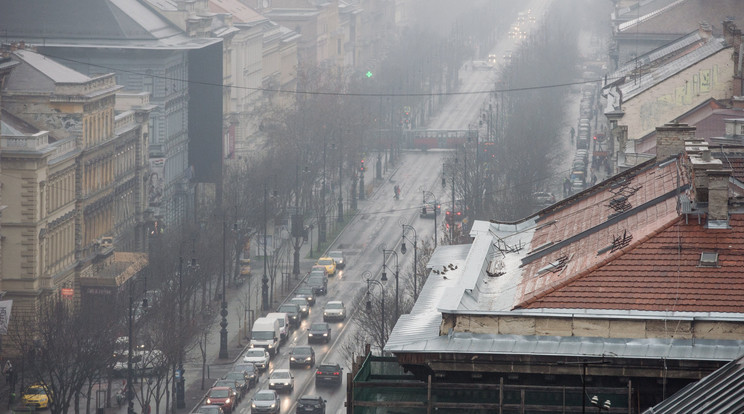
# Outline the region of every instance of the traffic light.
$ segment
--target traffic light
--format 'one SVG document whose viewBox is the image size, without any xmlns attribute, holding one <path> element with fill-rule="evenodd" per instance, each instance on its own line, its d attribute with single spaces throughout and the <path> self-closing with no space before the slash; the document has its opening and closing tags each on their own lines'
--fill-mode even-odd
<svg viewBox="0 0 744 414">
<path fill-rule="evenodd" d="M 360 170 L 361 172 L 365 172 L 365 168 L 364 159 L 361 160 L 361 165 Z"/>
</svg>

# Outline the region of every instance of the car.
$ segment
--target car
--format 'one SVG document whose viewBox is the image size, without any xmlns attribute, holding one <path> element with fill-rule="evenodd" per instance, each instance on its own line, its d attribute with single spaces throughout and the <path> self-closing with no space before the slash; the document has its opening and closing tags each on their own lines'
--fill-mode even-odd
<svg viewBox="0 0 744 414">
<path fill-rule="evenodd" d="M 323 322 L 334 321 L 341 321 L 345 320 L 346 314 L 346 310 L 343 301 L 329 301 L 326 305 L 323 312 Z"/>
<path fill-rule="evenodd" d="M 268 367 L 270 359 L 269 352 L 264 348 L 253 348 L 247 350 L 243 358 L 243 363 L 253 363 L 259 371 L 265 371 Z"/>
<path fill-rule="evenodd" d="M 433 201 L 427 201 L 422 204 L 421 211 L 419 216 L 422 218 L 433 218 L 441 213 L 441 204 Z"/>
<path fill-rule="evenodd" d="M 449 224 L 456 222 L 462 221 L 467 218 L 467 209 L 464 200 L 460 199 L 455 200 L 455 204 L 454 209 L 450 208 L 445 211 L 445 221 Z"/>
<path fill-rule="evenodd" d="M 260 371 L 253 362 L 248 363 L 244 362 L 243 363 L 239 363 L 233 366 L 231 372 L 238 372 L 242 374 L 246 381 L 249 389 L 250 388 L 254 387 L 258 381 L 258 378 L 260 374 Z"/>
<path fill-rule="evenodd" d="M 214 405 L 203 405 L 199 407 L 194 412 L 194 414 L 223 414 L 224 412 L 220 406 Z"/>
<path fill-rule="evenodd" d="M 318 265 L 325 266 L 328 273 L 328 276 L 334 276 L 336 272 L 336 264 L 332 257 L 325 256 L 319 258 L 316 264 Z"/>
<path fill-rule="evenodd" d="M 550 205 L 554 204 L 556 200 L 555 196 L 551 193 L 547 192 L 534 192 L 533 195 L 533 199 L 536 204 L 541 205 Z"/>
<path fill-rule="evenodd" d="M 327 401 L 320 396 L 316 395 L 304 395 L 298 399 L 297 403 L 296 414 L 325 414 L 326 410 L 326 405 Z"/>
<path fill-rule="evenodd" d="M 311 273 L 307 279 L 305 284 L 313 289 L 314 294 L 317 296 L 326 295 L 327 293 L 327 288 L 328 278 L 320 275 Z"/>
<path fill-rule="evenodd" d="M 316 323 L 312 323 L 308 331 L 308 343 L 319 342 L 329 343 L 331 339 L 331 328 L 329 324 L 324 322 L 320 322 Z"/>
<path fill-rule="evenodd" d="M 285 369 L 275 369 L 271 374 L 269 378 L 269 390 L 278 390 L 287 391 L 291 392 L 294 388 L 294 376 L 289 370 Z"/>
<path fill-rule="evenodd" d="M 217 405 L 221 407 L 225 413 L 231 413 L 236 403 L 235 398 L 233 395 L 233 390 L 228 387 L 212 387 L 209 391 L 207 395 L 206 400 L 207 405 Z"/>
<path fill-rule="evenodd" d="M 249 387 L 249 382 L 245 378 L 244 374 L 242 372 L 230 371 L 221 379 L 225 380 L 229 380 L 233 381 L 237 393 L 240 399 L 248 391 Z"/>
<path fill-rule="evenodd" d="M 294 303 L 287 303 L 280 305 L 277 311 L 287 313 L 290 321 L 290 325 L 297 328 L 301 322 L 300 309 L 298 305 Z"/>
<path fill-rule="evenodd" d="M 280 413 L 280 400 L 275 390 L 259 390 L 253 397 L 251 404 L 251 413 L 265 413 L 276 414 Z"/>
<path fill-rule="evenodd" d="M 339 250 L 328 251 L 328 257 L 330 257 L 335 261 L 336 267 L 337 269 L 342 270 L 345 268 L 346 262 L 345 257 L 343 251 Z"/>
<path fill-rule="evenodd" d="M 317 274 L 322 276 L 327 277 L 329 276 L 327 267 L 322 265 L 316 265 L 318 264 L 311 266 L 310 275 L 312 275 Z"/>
<path fill-rule="evenodd" d="M 295 297 L 290 300 L 290 303 L 294 303 L 298 305 L 300 309 L 300 314 L 302 318 L 308 317 L 309 313 L 309 306 L 307 303 L 306 299 L 303 297 Z"/>
<path fill-rule="evenodd" d="M 315 364 L 315 353 L 312 347 L 308 346 L 296 346 L 290 350 L 289 358 L 290 360 L 289 364 L 290 368 L 298 366 L 302 366 L 313 367 Z"/>
<path fill-rule="evenodd" d="M 319 365 L 316 370 L 315 378 L 316 386 L 327 384 L 338 386 L 342 383 L 343 372 L 343 368 L 339 364 L 335 363 L 324 363 Z"/>
<path fill-rule="evenodd" d="M 34 384 L 26 388 L 22 395 L 21 400 L 23 404 L 28 407 L 34 407 L 38 409 L 48 408 L 51 400 L 47 391 L 43 385 L 39 384 Z"/>
<path fill-rule="evenodd" d="M 214 382 L 213 387 L 226 387 L 230 389 L 232 394 L 232 398 L 233 398 L 236 404 L 237 404 L 244 394 L 238 389 L 235 381 L 228 379 L 221 379 Z"/>
<path fill-rule="evenodd" d="M 296 289 L 294 293 L 296 297 L 304 297 L 307 301 L 309 306 L 311 307 L 315 304 L 316 300 L 316 296 L 311 287 L 306 285 L 302 285 Z"/>
</svg>

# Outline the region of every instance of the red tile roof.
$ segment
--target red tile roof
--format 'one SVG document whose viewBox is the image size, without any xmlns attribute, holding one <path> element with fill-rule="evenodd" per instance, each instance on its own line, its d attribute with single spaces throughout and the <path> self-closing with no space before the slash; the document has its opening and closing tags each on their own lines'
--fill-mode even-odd
<svg viewBox="0 0 744 414">
<path fill-rule="evenodd" d="M 677 195 L 690 182 L 684 167 L 674 161 L 658 167 L 654 160 L 624 173 L 584 194 L 546 211 L 538 224 L 547 224 L 536 229 L 531 245 L 533 251 L 523 259 L 523 272 L 515 303 L 516 308 L 579 308 L 659 311 L 666 310 L 689 311 L 744 311 L 744 302 L 739 300 L 744 292 L 744 272 L 741 285 L 737 285 L 731 273 L 739 272 L 744 256 L 740 260 L 734 255 L 721 255 L 722 268 L 698 268 L 701 251 L 744 250 L 744 238 L 738 242 L 734 236 L 744 230 L 744 217 L 733 216 L 731 230 L 707 230 L 692 217 L 689 224 L 684 224 L 684 217 L 677 212 Z M 621 196 L 626 196 L 625 212 L 610 206 L 622 202 Z M 558 264 L 562 258 L 566 260 L 564 268 L 550 268 L 551 264 Z M 677 236 L 683 249 L 677 253 Z M 613 238 L 627 243 L 617 242 L 613 250 Z M 734 288 L 728 292 L 727 284 Z"/>
<path fill-rule="evenodd" d="M 744 229 L 744 216 L 737 214 L 731 216 L 731 228 L 723 230 L 710 230 L 691 219 L 687 225 L 681 216 L 651 237 L 607 263 L 576 277 L 560 289 L 531 302 L 528 307 L 535 308 L 576 308 L 700 312 L 744 312 L 744 238 L 740 237 Z M 700 267 L 701 252 L 718 252 L 718 267 Z"/>
</svg>

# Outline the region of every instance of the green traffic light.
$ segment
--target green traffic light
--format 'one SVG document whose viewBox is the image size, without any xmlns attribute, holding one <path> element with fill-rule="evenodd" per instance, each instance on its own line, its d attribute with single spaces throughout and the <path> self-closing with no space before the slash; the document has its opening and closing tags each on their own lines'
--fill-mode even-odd
<svg viewBox="0 0 744 414">
<path fill-rule="evenodd" d="M 370 78 L 371 78 L 373 74 L 372 73 L 371 71 L 368 71 L 366 74 L 367 77 Z"/>
</svg>

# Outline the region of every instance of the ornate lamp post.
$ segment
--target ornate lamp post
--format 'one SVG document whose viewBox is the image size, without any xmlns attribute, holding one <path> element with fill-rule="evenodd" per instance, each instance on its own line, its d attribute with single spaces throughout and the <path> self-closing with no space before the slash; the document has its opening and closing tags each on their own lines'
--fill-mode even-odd
<svg viewBox="0 0 744 414">
<path fill-rule="evenodd" d="M 395 275 L 394 273 L 395 281 L 395 293 L 396 297 L 395 310 L 395 316 L 396 320 L 400 316 L 399 311 L 399 273 L 398 256 L 396 250 L 387 249 L 383 249 L 383 261 L 381 278 L 380 280 L 384 282 L 387 281 L 387 275 L 384 269 L 389 269 L 386 263 L 389 255 L 393 255 L 395 258 Z"/>
<path fill-rule="evenodd" d="M 417 234 L 415 229 L 413 226 L 406 224 L 402 224 L 402 236 L 401 253 L 405 255 L 407 251 L 406 240 L 410 241 L 406 235 L 409 232 L 413 232 L 414 263 L 413 264 L 413 276 L 414 290 L 413 294 L 414 298 L 414 302 L 417 298 L 418 293 L 417 290 Z M 435 207 L 435 218 L 436 216 L 436 205 Z"/>
<path fill-rule="evenodd" d="M 133 369 L 133 341 L 134 331 L 133 327 L 134 321 L 134 291 L 135 287 L 138 282 L 143 282 L 143 296 L 146 291 L 146 279 L 132 279 L 127 283 L 130 283 L 129 290 L 128 325 L 128 340 L 127 371 L 126 394 L 128 403 L 127 414 L 135 414 L 134 407 Z M 142 302 L 142 307 L 147 309 L 148 303 L 147 298 L 143 297 Z"/>
<path fill-rule="evenodd" d="M 178 368 L 174 375 L 174 383 L 176 387 L 175 399 L 176 401 L 176 407 L 179 409 L 185 408 L 185 383 L 183 363 L 183 290 L 182 286 L 183 264 L 183 257 L 179 255 L 179 269 L 178 273 L 179 277 L 178 294 L 178 310 L 179 314 L 178 325 Z M 187 271 L 195 271 L 198 267 L 195 256 L 195 253 L 192 249 L 192 257 L 187 267 Z"/>
<path fill-rule="evenodd" d="M 372 303 L 370 297 L 370 285 L 374 284 L 380 287 L 381 293 L 380 297 L 381 299 L 381 323 L 380 340 L 383 345 L 386 341 L 385 318 L 385 298 L 384 285 L 380 281 L 372 279 L 372 275 L 370 271 L 365 271 L 362 275 L 363 279 L 367 281 L 367 290 L 366 294 L 367 298 L 366 305 L 366 310 L 369 314 L 372 310 Z"/>
<path fill-rule="evenodd" d="M 226 256 L 226 219 L 223 213 L 223 229 L 222 274 L 222 292 L 221 311 L 220 313 L 222 317 L 220 324 L 221 328 L 220 333 L 220 344 L 219 359 L 228 359 L 228 351 L 227 344 L 228 340 L 227 335 L 228 335 L 227 326 L 228 325 L 227 318 L 228 313 L 226 295 L 226 271 L 225 266 Z"/>
</svg>

